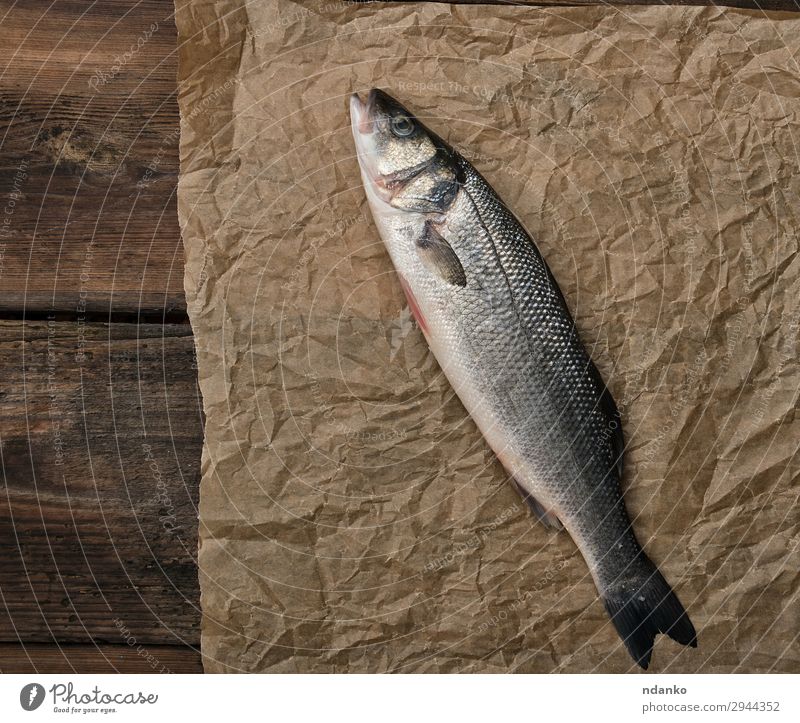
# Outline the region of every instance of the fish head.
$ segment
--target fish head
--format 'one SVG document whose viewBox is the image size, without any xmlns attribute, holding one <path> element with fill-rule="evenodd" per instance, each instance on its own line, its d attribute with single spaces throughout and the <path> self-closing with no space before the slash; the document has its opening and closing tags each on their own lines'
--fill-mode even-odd
<svg viewBox="0 0 800 723">
<path fill-rule="evenodd" d="M 363 179 L 371 201 L 381 202 L 401 211 L 421 213 L 445 213 L 458 192 L 460 173 L 456 154 L 443 140 L 429 130 L 409 111 L 384 91 L 372 89 L 365 103 L 356 93 L 351 96 L 350 108 L 352 129 Z"/>
</svg>

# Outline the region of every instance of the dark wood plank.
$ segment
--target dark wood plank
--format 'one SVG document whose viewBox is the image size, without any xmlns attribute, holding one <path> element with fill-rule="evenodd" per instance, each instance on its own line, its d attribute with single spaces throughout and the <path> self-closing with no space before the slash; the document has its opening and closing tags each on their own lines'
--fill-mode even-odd
<svg viewBox="0 0 800 723">
<path fill-rule="evenodd" d="M 198 644 L 200 620 L 196 563 L 198 490 L 202 427 L 192 340 L 188 325 L 85 324 L 61 322 L 4 322 L 0 322 L 0 461 L 3 465 L 0 492 L 0 641 L 29 643 L 39 641 L 125 643 L 130 635 L 143 644 Z"/>
<path fill-rule="evenodd" d="M 0 641 L 0 669 L 4 672 L 150 672 L 154 663 L 176 672 L 199 672 L 198 644 L 199 616 L 195 558 L 197 488 L 201 439 L 201 422 L 189 328 L 181 325 L 84 324 L 86 314 L 182 316 L 185 310 L 182 288 L 183 267 L 174 196 L 177 175 L 176 38 L 171 0 L 101 0 L 97 2 L 30 0 L 0 3 L 6 52 L 0 71 L 0 283 L 0 313 L 45 315 L 51 310 L 81 323 L 0 323 L 0 365 L 6 373 L 0 387 Z M 729 0 L 718 5 L 798 10 L 795 0 Z M 542 5 L 580 5 L 582 0 L 553 0 Z"/>
<path fill-rule="evenodd" d="M 159 674 L 180 673 L 202 673 L 202 661 L 198 650 L 184 646 L 151 646 L 132 641 L 125 645 L 70 645 L 20 644 L 0 643 L 0 673 L 35 674 L 57 674 L 74 673 L 79 674 L 130 673 Z"/>
<path fill-rule="evenodd" d="M 176 98 L 176 34 L 171 0 L 100 0 L 96 2 L 25 1 L 0 3 L 5 51 L 0 75 L 0 243 L 4 244 L 0 312 L 88 311 L 97 313 L 143 311 L 150 313 L 184 314 L 183 260 L 174 194 L 177 182 L 179 126 Z M 15 202 L 11 213 L 2 212 L 10 199 Z"/>
</svg>

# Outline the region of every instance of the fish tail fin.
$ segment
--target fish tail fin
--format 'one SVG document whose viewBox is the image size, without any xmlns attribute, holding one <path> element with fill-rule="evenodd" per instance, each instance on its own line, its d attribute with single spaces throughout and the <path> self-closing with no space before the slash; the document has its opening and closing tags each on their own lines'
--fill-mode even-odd
<svg viewBox="0 0 800 723">
<path fill-rule="evenodd" d="M 697 647 L 696 631 L 679 599 L 658 570 L 641 552 L 638 561 L 644 563 L 642 572 L 631 578 L 622 577 L 614 581 L 603 594 L 603 600 L 608 613 L 627 650 L 638 665 L 646 670 L 649 666 L 655 635 L 662 632 L 683 645 Z"/>
</svg>

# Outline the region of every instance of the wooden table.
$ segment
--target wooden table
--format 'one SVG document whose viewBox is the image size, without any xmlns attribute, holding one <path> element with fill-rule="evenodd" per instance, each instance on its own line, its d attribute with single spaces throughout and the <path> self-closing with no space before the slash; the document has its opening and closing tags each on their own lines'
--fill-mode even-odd
<svg viewBox="0 0 800 723">
<path fill-rule="evenodd" d="M 0 668 L 3 672 L 138 671 L 200 672 L 199 639 L 200 610 L 196 564 L 197 502 L 202 435 L 201 404 L 183 292 L 183 259 L 176 213 L 178 114 L 176 99 L 176 33 L 171 0 L 103 0 L 99 2 L 28 0 L 23 3 L 3 3 L 2 29 L 8 55 L 2 76 L 0 206 L 0 351 L 0 459 L 3 471 L 0 513 Z M 115 57 L 135 45 L 154 26 L 144 46 L 114 73 Z"/>
<path fill-rule="evenodd" d="M 0 498 L 0 672 L 200 672 L 199 638 L 200 614 L 196 564 L 197 506 L 203 419 L 182 283 L 183 259 L 176 213 L 178 114 L 176 102 L 176 33 L 171 0 L 27 0 L 23 3 L 1 0 L 6 60 L 0 77 L 2 138 L 0 157 L 0 453 L 3 474 Z M 793 9 L 795 0 L 731 0 L 730 4 Z M 140 50 L 116 60 L 145 37 Z"/>
</svg>

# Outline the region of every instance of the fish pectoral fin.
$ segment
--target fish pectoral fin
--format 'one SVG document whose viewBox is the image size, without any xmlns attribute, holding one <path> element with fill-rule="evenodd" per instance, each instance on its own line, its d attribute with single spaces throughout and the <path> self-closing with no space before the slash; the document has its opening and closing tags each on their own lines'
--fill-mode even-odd
<svg viewBox="0 0 800 723">
<path fill-rule="evenodd" d="M 460 261 L 449 243 L 433 226 L 431 222 L 427 221 L 422 235 L 416 242 L 417 250 L 424 265 L 443 280 L 451 285 L 465 287 L 466 283 L 465 271 Z"/>
<path fill-rule="evenodd" d="M 563 525 L 555 514 L 547 510 L 529 493 L 514 479 L 512 479 L 513 484 L 524 500 L 529 507 L 541 522 L 547 527 L 560 531 L 564 529 Z"/>
</svg>

